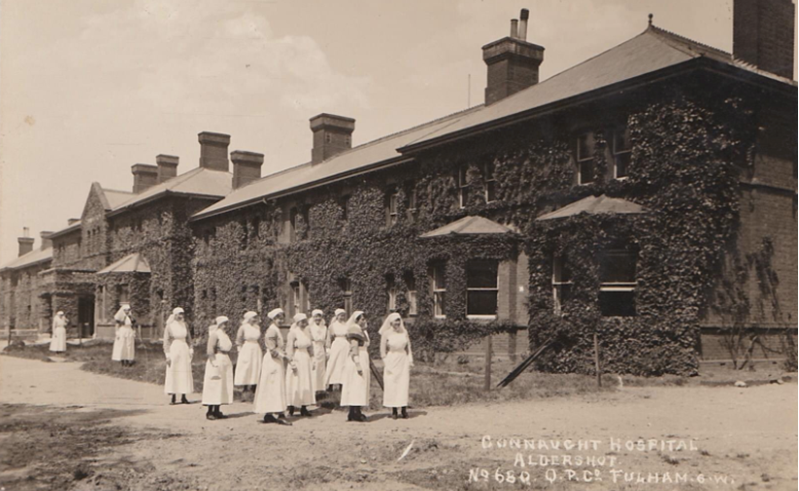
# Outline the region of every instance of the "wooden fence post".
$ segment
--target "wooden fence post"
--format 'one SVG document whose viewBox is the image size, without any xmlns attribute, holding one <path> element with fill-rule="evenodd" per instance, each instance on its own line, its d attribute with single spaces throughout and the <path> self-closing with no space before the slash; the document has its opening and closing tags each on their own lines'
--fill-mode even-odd
<svg viewBox="0 0 799 491">
<path fill-rule="evenodd" d="M 487 338 L 486 346 L 485 359 L 485 383 L 484 387 L 485 391 L 491 391 L 491 376 L 492 354 L 492 337 L 490 333 Z"/>
</svg>

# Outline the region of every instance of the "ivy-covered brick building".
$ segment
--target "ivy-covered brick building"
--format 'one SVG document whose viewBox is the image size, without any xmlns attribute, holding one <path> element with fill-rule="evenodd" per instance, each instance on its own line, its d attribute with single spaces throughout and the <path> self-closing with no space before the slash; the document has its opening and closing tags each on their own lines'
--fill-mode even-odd
<svg viewBox="0 0 799 491">
<path fill-rule="evenodd" d="M 140 321 L 157 334 L 169 309 L 183 305 L 197 335 L 219 314 L 238 319 L 244 311 L 283 307 L 289 314 L 314 308 L 366 310 L 373 330 L 390 311 L 402 312 L 421 357 L 437 352 L 477 352 L 491 333 L 497 355 L 512 357 L 553 340 L 539 366 L 550 371 L 593 371 L 594 338 L 599 344 L 604 370 L 639 374 L 694 373 L 701 360 L 795 356 L 797 301 L 797 127 L 797 86 L 793 79 L 793 3 L 789 0 L 735 1 L 732 55 L 649 24 L 640 35 L 540 83 L 538 73 L 546 50 L 526 39 L 526 11 L 507 36 L 482 47 L 487 68 L 484 104 L 354 147 L 355 119 L 323 113 L 310 119 L 310 161 L 261 178 L 262 154 L 228 150 L 229 136 L 201 132 L 201 167 L 177 176 L 177 157 L 159 155 L 156 166 L 134 165 L 134 193 L 114 192 L 93 184 L 81 220 L 53 234 L 52 262 L 35 275 L 39 312 L 28 317 L 48 326 L 51 313 L 63 309 L 72 320 L 90 318 L 95 335 L 109 335 L 111 316 L 123 300 L 133 302 Z M 20 306 L 9 307 L 12 267 L 0 270 L 3 324 Z"/>
<path fill-rule="evenodd" d="M 201 326 L 220 313 L 236 319 L 244 310 L 282 307 L 290 314 L 315 308 L 365 309 L 375 327 L 386 313 L 398 311 L 408 318 L 417 351 L 463 351 L 489 333 L 497 333 L 500 354 L 514 354 L 553 339 L 557 342 L 540 363 L 543 368 L 562 371 L 592 371 L 594 333 L 599 341 L 605 370 L 636 373 L 693 373 L 701 359 L 737 357 L 755 338 L 758 357 L 777 357 L 796 342 L 796 130 L 797 86 L 792 80 L 792 50 L 766 62 L 759 51 L 782 39 L 794 16 L 764 13 L 760 23 L 778 29 L 735 30 L 735 56 L 650 25 L 639 36 L 538 84 L 544 48 L 527 41 L 523 29 L 482 48 L 487 71 L 486 104 L 351 149 L 355 120 L 326 113 L 313 117 L 311 161 L 255 181 L 193 216 L 195 318 Z M 782 9 L 793 8 L 790 1 L 763 0 Z"/>
</svg>

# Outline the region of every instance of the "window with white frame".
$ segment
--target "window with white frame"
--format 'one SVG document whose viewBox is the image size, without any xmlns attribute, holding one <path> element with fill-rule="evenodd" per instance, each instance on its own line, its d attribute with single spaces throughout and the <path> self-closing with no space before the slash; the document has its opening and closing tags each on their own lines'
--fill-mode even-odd
<svg viewBox="0 0 799 491">
<path fill-rule="evenodd" d="M 386 288 L 388 300 L 388 311 L 389 313 L 397 311 L 397 292 L 396 283 L 393 275 L 386 275 Z"/>
<path fill-rule="evenodd" d="M 492 162 L 486 163 L 484 167 L 485 195 L 486 204 L 492 202 L 496 200 L 496 191 L 497 183 L 495 175 L 495 164 L 492 160 Z"/>
<path fill-rule="evenodd" d="M 556 257 L 553 262 L 553 270 L 552 281 L 554 309 L 557 314 L 561 314 L 565 304 L 570 299 L 572 286 L 572 281 L 571 272 L 563 257 Z"/>
<path fill-rule="evenodd" d="M 599 258 L 599 268 L 600 290 L 599 294 L 600 308 L 603 316 L 636 316 L 635 293 L 637 285 L 636 274 L 637 253 L 626 249 L 611 249 L 601 252 Z"/>
<path fill-rule="evenodd" d="M 595 180 L 594 144 L 594 135 L 589 132 L 578 135 L 576 146 L 576 156 L 578 175 L 578 184 L 589 184 Z"/>
<path fill-rule="evenodd" d="M 459 208 L 465 208 L 468 203 L 469 196 L 468 191 L 469 191 L 468 176 L 467 177 L 468 170 L 468 166 L 463 166 L 459 167 L 458 174 L 458 186 Z"/>
<path fill-rule="evenodd" d="M 445 305 L 446 297 L 445 266 L 444 262 L 438 262 L 431 265 L 429 273 L 432 294 L 434 306 L 434 316 L 438 318 L 442 318 L 446 317 L 446 303 Z"/>
<path fill-rule="evenodd" d="M 406 298 L 409 304 L 408 313 L 409 316 L 415 316 L 418 314 L 416 281 L 413 272 L 408 271 L 403 274 L 403 279 L 406 289 Z"/>
<path fill-rule="evenodd" d="M 630 160 L 631 160 L 631 145 L 629 129 L 626 127 L 614 130 L 613 146 L 614 178 L 618 179 L 622 179 L 628 176 Z"/>
<path fill-rule="evenodd" d="M 497 314 L 498 280 L 498 262 L 495 260 L 472 260 L 467 263 L 466 273 L 467 287 L 467 316 L 472 317 L 486 317 L 495 318 Z"/>
<path fill-rule="evenodd" d="M 387 226 L 391 226 L 397 223 L 399 219 L 399 191 L 397 187 L 390 187 L 387 192 Z"/>
<path fill-rule="evenodd" d="M 352 312 L 352 288 L 350 280 L 346 278 L 339 280 L 339 285 L 341 290 L 344 306 L 344 310 L 346 310 L 348 317 Z"/>
</svg>

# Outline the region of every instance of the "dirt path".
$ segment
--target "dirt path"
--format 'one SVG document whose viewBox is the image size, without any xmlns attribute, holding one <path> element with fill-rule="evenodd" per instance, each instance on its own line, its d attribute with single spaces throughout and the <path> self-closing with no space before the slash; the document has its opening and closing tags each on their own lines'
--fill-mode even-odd
<svg viewBox="0 0 799 491">
<path fill-rule="evenodd" d="M 330 489 L 649 489 L 672 489 L 661 484 L 635 484 L 636 473 L 657 473 L 660 480 L 684 476 L 690 481 L 682 489 L 736 489 L 757 484 L 764 489 L 797 489 L 797 387 L 795 383 L 745 388 L 666 387 L 630 388 L 598 395 L 412 411 L 412 419 L 395 421 L 377 414 L 369 424 L 346 424 L 344 412 L 318 410 L 313 418 L 295 420 L 293 428 L 259 424 L 249 404 L 237 403 L 225 409 L 233 418 L 217 422 L 205 421 L 201 405 L 169 406 L 161 387 L 86 373 L 73 363 L 45 363 L 2 356 L 0 360 L 0 402 L 63 406 L 78 405 L 88 409 L 142 409 L 115 422 L 132 428 L 165 430 L 180 433 L 183 437 L 134 443 L 120 448 L 125 458 L 154 464 L 155 472 L 164 478 L 161 489 Z M 495 444 L 511 437 L 550 441 L 598 440 L 597 450 L 572 450 L 496 448 Z M 624 447 L 627 440 L 684 441 L 690 448 L 680 451 L 641 451 Z M 523 471 L 531 475 L 530 485 L 497 483 L 494 472 L 498 467 L 519 477 Z M 574 457 L 615 457 L 614 465 L 590 467 L 574 465 Z M 728 484 L 700 483 L 707 476 L 727 476 Z M 553 465 L 552 456 L 572 456 L 569 466 Z M 121 484 L 122 489 L 137 488 L 133 478 Z M 414 443 L 404 459 L 397 461 L 409 444 Z M 469 483 L 470 470 L 480 481 Z M 623 445 L 621 449 L 610 446 L 616 439 Z M 490 470 L 488 479 L 476 469 Z M 514 461 L 519 453 L 526 467 Z M 625 483 L 626 471 L 634 482 Z M 542 457 L 551 465 L 540 466 Z"/>
</svg>

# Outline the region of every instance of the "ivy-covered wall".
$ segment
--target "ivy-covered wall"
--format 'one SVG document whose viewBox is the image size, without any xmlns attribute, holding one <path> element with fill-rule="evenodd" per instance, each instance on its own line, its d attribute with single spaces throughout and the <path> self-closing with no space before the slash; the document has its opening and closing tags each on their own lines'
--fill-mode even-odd
<svg viewBox="0 0 799 491">
<path fill-rule="evenodd" d="M 724 251 L 737 248 L 741 180 L 751 175 L 756 129 L 751 108 L 759 103 L 728 90 L 707 91 L 698 84 L 681 91 L 659 87 L 574 109 L 415 155 L 417 162 L 395 169 L 381 170 L 288 198 L 272 200 L 195 223 L 194 296 L 198 317 L 205 326 L 216 314 L 238 319 L 244 310 L 257 309 L 263 312 L 290 303 L 289 281 L 297 281 L 310 297 L 310 306 L 330 312 L 344 304 L 342 282 L 346 279 L 351 284 L 352 305 L 370 315 L 370 328 L 377 329 L 387 310 L 387 276 L 397 284 L 399 312 L 408 315 L 405 280 L 413 277 L 418 297 L 418 316 L 411 319 L 415 348 L 423 352 L 459 350 L 487 333 L 515 328 L 501 321 L 482 323 L 465 318 L 465 264 L 469 259 L 490 258 L 508 262 L 524 252 L 529 258 L 528 326 L 532 347 L 551 338 L 558 341 L 538 366 L 550 371 L 593 372 L 593 334 L 599 339 L 603 367 L 606 371 L 641 374 L 694 373 L 698 366 L 699 327 L 716 280 L 721 276 Z M 621 245 L 637 253 L 634 317 L 602 317 L 599 306 L 599 251 Z M 649 213 L 638 216 L 579 216 L 539 223 L 537 216 L 587 196 L 604 194 L 644 206 Z M 514 237 L 420 239 L 421 234 L 467 215 L 482 215 L 515 228 L 520 233 Z M 593 135 L 596 176 L 592 184 L 578 186 L 574 156 L 576 135 L 587 132 Z M 447 290 L 446 319 L 435 319 L 428 277 L 428 267 L 439 260 L 445 263 Z M 612 130 L 628 127 L 632 150 L 627 179 L 613 179 Z M 553 259 L 565 259 L 573 274 L 572 296 L 557 313 L 552 292 Z M 496 200 L 486 204 L 485 164 L 493 164 Z M 398 190 L 397 224 L 387 225 L 387 195 Z M 459 205 L 458 171 L 466 167 L 468 190 L 463 209 Z M 293 241 L 288 239 L 289 208 L 298 209 Z"/>
</svg>

